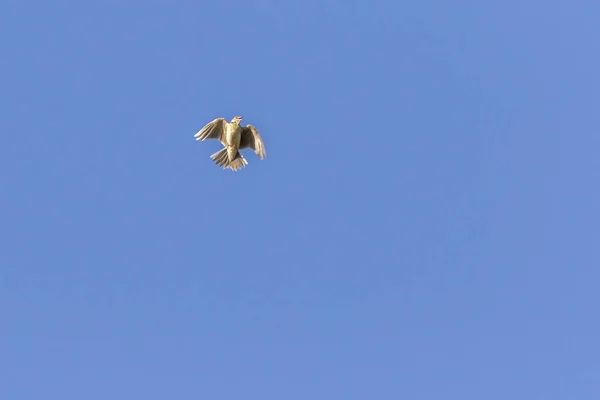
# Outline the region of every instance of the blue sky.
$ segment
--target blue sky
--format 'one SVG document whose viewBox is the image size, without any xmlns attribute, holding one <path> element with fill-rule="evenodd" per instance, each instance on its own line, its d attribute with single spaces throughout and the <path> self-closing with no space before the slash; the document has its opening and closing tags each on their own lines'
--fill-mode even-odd
<svg viewBox="0 0 600 400">
<path fill-rule="evenodd" d="M 600 397 L 599 248 L 599 204 L 600 52 L 597 2 L 440 1 L 323 1 L 283 2 L 271 1 L 89 2 L 4 2 L 0 7 L 1 213 L 0 292 L 0 397 L 7 399 L 241 399 L 579 399 Z M 218 142 L 195 143 L 193 136 L 210 119 L 240 115 L 260 130 L 269 156 L 263 162 L 246 150 L 248 166 L 238 173 L 218 169 L 208 157 L 220 147 Z"/>
</svg>

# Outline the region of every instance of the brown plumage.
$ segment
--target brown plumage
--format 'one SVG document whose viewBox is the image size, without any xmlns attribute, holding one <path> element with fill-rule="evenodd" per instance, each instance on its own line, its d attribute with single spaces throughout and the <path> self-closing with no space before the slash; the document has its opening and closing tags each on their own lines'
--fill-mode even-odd
<svg viewBox="0 0 600 400">
<path fill-rule="evenodd" d="M 211 155 L 211 159 L 218 165 L 226 169 L 229 168 L 236 171 L 249 164 L 239 151 L 245 148 L 252 148 L 260 159 L 264 159 L 266 152 L 262 139 L 255 127 L 250 124 L 244 127 L 240 126 L 242 116 L 236 116 L 228 124 L 224 118 L 217 118 L 206 125 L 198 132 L 194 136 L 197 141 L 203 141 L 207 139 L 217 139 L 223 144 L 224 148 L 217 152 Z"/>
</svg>

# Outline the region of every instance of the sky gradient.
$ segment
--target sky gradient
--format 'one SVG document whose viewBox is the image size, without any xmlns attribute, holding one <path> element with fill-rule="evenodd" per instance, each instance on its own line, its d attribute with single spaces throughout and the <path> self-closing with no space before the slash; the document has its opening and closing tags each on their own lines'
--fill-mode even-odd
<svg viewBox="0 0 600 400">
<path fill-rule="evenodd" d="M 598 2 L 446 1 L 203 1 L 137 2 L 7 1 L 0 5 L 1 212 L 0 293 L 0 397 L 4 399 L 356 399 L 564 400 L 600 398 L 599 245 L 600 28 Z M 260 130 L 268 155 L 263 162 L 246 149 L 249 165 L 239 172 L 218 169 L 208 157 L 221 146 L 217 141 L 197 143 L 192 136 L 211 119 L 237 115 Z"/>
</svg>

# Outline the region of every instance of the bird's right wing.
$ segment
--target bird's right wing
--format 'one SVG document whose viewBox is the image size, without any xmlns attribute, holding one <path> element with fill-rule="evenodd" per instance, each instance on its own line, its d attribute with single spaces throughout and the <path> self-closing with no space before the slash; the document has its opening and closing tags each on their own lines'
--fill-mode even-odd
<svg viewBox="0 0 600 400">
<path fill-rule="evenodd" d="M 207 139 L 216 139 L 221 141 L 226 131 L 226 127 L 227 123 L 224 118 L 217 118 L 206 125 L 198 132 L 194 136 L 197 141 L 203 141 Z"/>
</svg>

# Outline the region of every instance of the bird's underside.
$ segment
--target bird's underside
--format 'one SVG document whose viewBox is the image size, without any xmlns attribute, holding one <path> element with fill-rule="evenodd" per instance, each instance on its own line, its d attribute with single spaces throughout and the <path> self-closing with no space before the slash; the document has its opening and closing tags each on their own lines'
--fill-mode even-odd
<svg viewBox="0 0 600 400">
<path fill-rule="evenodd" d="M 194 135 L 197 141 L 203 141 L 209 139 L 214 139 L 218 140 L 223 144 L 224 148 L 211 155 L 211 159 L 220 167 L 227 168 L 237 171 L 249 164 L 240 152 L 241 149 L 252 148 L 260 159 L 264 159 L 266 152 L 262 139 L 255 127 L 248 125 L 244 127 L 240 126 L 241 117 L 234 117 L 229 124 L 224 118 L 218 118 L 205 125 L 199 132 Z"/>
</svg>

